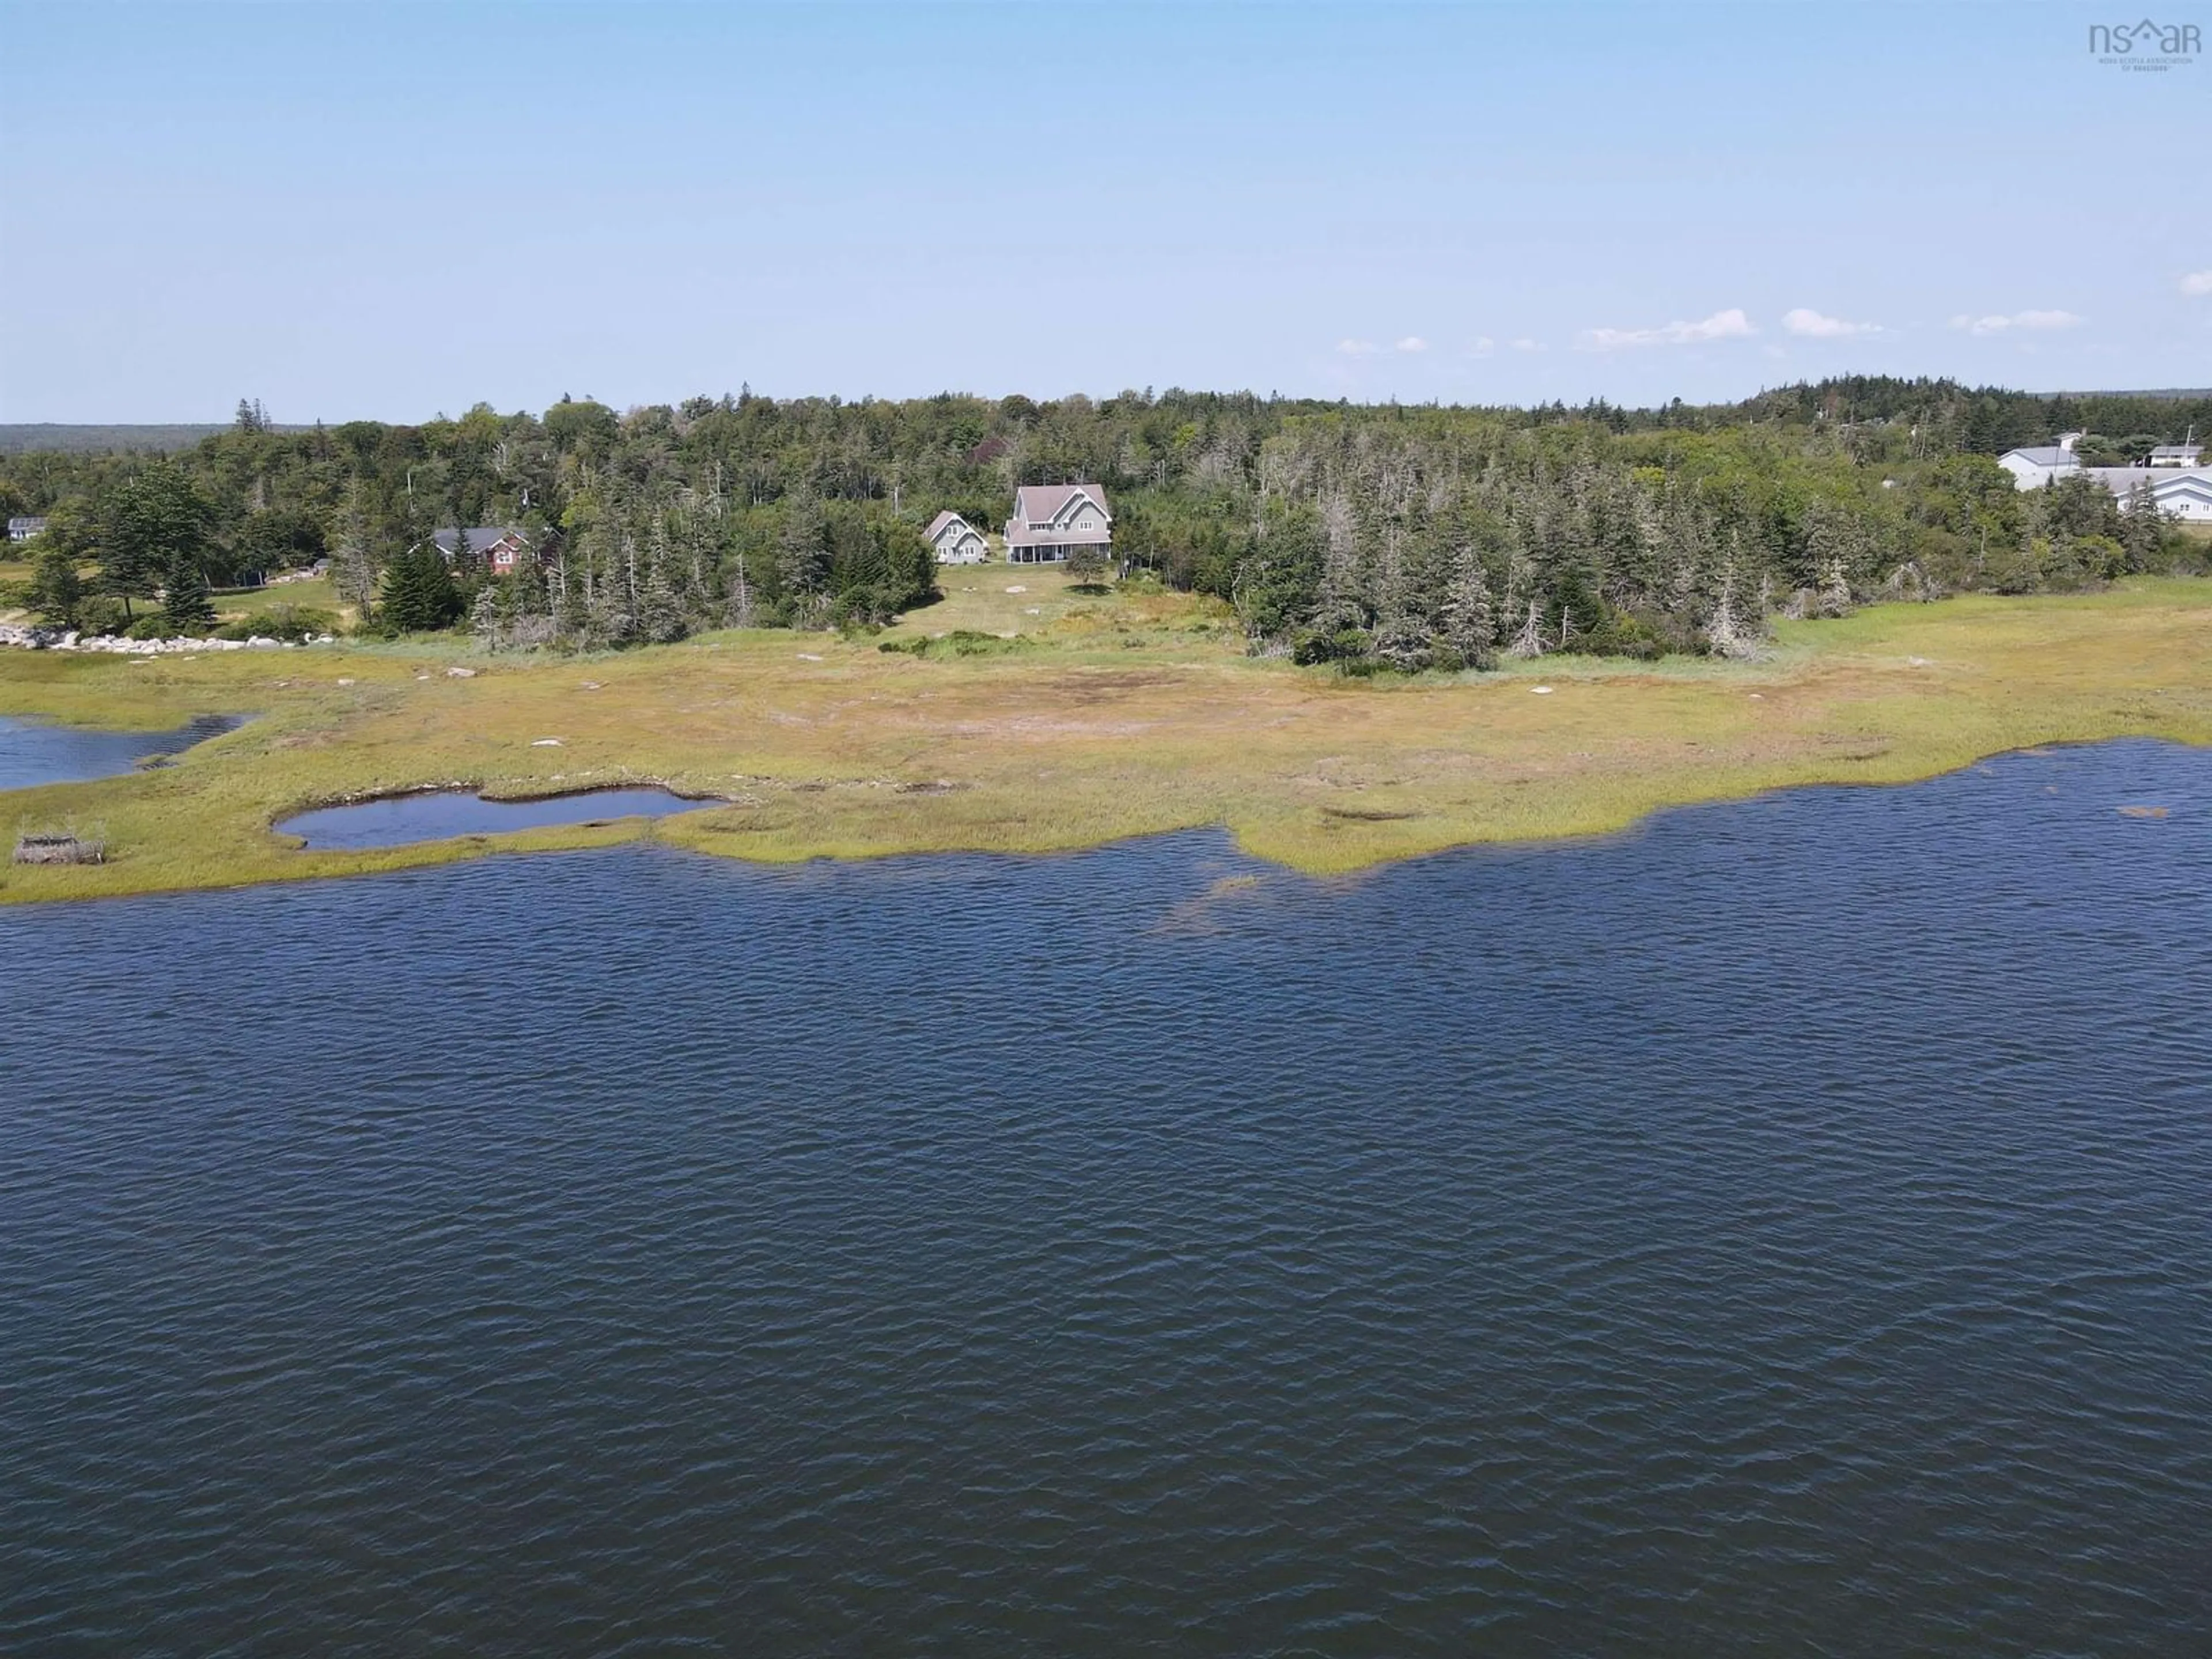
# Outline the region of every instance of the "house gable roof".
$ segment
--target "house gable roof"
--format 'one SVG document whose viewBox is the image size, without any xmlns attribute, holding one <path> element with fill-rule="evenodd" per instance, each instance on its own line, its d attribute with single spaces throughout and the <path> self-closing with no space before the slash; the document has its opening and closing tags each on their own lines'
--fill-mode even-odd
<svg viewBox="0 0 2212 1659">
<path fill-rule="evenodd" d="M 2069 467 L 2080 465 L 2079 458 L 2070 450 L 2053 446 L 2009 449 L 1998 458 L 2000 461 L 2017 459 L 2035 465 L 2045 467 Z"/>
<path fill-rule="evenodd" d="M 471 526 L 465 532 L 467 551 L 472 555 L 485 555 L 511 536 L 520 546 L 528 547 L 530 542 L 519 530 L 510 527 L 491 526 Z M 450 556 L 456 550 L 459 532 L 452 526 L 434 530 L 433 538 L 441 551 Z"/>
<path fill-rule="evenodd" d="M 927 538 L 935 542 L 945 530 L 956 526 L 968 534 L 981 535 L 959 513 L 948 509 L 940 512 L 931 520 L 925 532 Z"/>
<path fill-rule="evenodd" d="M 1026 485 L 1017 488 L 1015 517 L 1024 522 L 1050 523 L 1058 521 L 1079 497 L 1085 497 L 1110 524 L 1112 516 L 1102 488 L 1093 483 L 1079 483 L 1067 484 Z"/>
</svg>

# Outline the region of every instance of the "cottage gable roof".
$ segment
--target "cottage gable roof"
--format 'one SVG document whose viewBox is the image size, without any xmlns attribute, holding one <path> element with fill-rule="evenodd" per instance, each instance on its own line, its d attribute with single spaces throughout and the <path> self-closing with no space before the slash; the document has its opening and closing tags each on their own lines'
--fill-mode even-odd
<svg viewBox="0 0 2212 1659">
<path fill-rule="evenodd" d="M 1999 460 L 2017 459 L 2035 465 L 2045 467 L 2071 467 L 2080 465 L 2079 458 L 2069 449 L 2052 446 L 2008 450 Z"/>
<path fill-rule="evenodd" d="M 1111 521 L 1103 491 L 1096 484 L 1081 483 L 1020 486 L 1016 492 L 1015 517 L 1025 523 L 1053 523 L 1060 521 L 1079 497 L 1086 497 L 1103 518 Z"/>
<path fill-rule="evenodd" d="M 931 520 L 925 533 L 928 539 L 934 541 L 948 528 L 956 526 L 970 533 L 975 533 L 958 513 L 949 509 L 940 512 Z"/>
</svg>

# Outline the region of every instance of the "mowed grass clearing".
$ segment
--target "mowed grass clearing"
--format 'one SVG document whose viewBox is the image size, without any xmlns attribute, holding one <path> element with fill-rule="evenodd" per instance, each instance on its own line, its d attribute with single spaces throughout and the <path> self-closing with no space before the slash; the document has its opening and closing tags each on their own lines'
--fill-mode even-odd
<svg viewBox="0 0 2212 1659">
<path fill-rule="evenodd" d="M 12 793 L 10 825 L 103 824 L 113 857 L 105 866 L 7 868 L 0 900 L 18 901 L 233 884 L 434 863 L 494 850 L 585 846 L 643 836 L 717 854 L 774 860 L 954 850 L 1044 853 L 1190 826 L 1224 824 L 1251 853 L 1311 872 L 1346 871 L 1459 844 L 1612 831 L 1657 808 L 1814 782 L 1900 783 L 2016 747 L 2137 734 L 2212 744 L 2212 583 L 2148 580 L 2095 595 L 1878 606 L 1838 623 L 1784 623 L 1772 659 L 1753 665 L 1548 659 L 1491 675 L 1362 682 L 1248 657 L 1218 605 L 1149 591 L 1074 594 L 1061 572 L 992 565 L 948 573 L 948 596 L 883 639 L 969 629 L 1025 638 L 1005 655 L 886 653 L 877 639 L 744 630 L 617 656 L 487 658 L 456 641 L 132 659 L 15 651 L 0 653 L 0 712 L 156 730 L 201 712 L 254 713 L 252 723 L 153 773 Z M 443 784 L 520 796 L 647 781 L 727 803 L 651 823 L 549 829 L 375 852 L 302 852 L 270 826 L 305 806 Z"/>
</svg>

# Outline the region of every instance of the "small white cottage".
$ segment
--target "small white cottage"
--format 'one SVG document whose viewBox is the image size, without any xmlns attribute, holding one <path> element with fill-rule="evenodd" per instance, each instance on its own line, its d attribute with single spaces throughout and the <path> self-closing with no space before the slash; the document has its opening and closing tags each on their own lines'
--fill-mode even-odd
<svg viewBox="0 0 2212 1659">
<path fill-rule="evenodd" d="M 987 539 L 959 514 L 948 509 L 937 514 L 924 533 L 933 548 L 938 562 L 950 564 L 968 564 L 985 562 L 988 556 Z"/>
</svg>

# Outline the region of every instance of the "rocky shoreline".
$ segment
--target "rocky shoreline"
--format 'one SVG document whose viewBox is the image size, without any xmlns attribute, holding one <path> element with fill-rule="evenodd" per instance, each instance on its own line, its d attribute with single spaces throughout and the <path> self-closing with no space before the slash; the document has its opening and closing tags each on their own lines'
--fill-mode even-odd
<svg viewBox="0 0 2212 1659">
<path fill-rule="evenodd" d="M 328 645 L 335 642 L 334 636 L 325 633 L 301 641 L 288 641 L 256 635 L 245 640 L 180 637 L 159 640 L 132 640 L 112 635 L 81 635 L 76 631 L 0 623 L 0 647 L 148 656 L 251 649 L 295 648 L 301 645 Z"/>
</svg>

